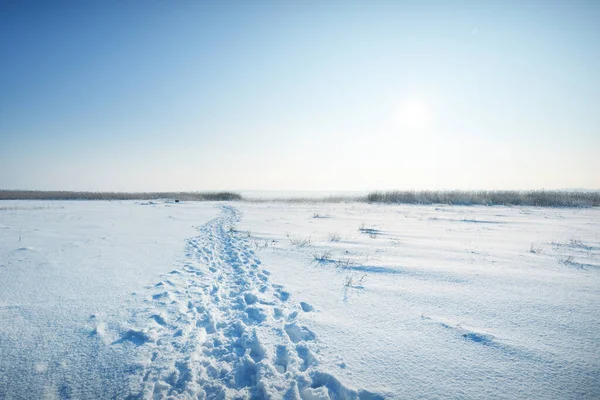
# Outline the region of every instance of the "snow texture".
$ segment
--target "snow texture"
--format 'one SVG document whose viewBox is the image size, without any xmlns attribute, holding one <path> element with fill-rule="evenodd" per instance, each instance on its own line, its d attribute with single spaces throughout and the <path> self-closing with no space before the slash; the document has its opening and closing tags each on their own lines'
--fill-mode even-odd
<svg viewBox="0 0 600 400">
<path fill-rule="evenodd" d="M 0 208 L 0 399 L 58 398 L 221 399 L 538 398 L 600 398 L 600 210 L 502 207 L 401 206 L 354 204 L 108 202 L 42 202 L 14 201 Z"/>
<path fill-rule="evenodd" d="M 317 336 L 308 328 L 297 321 L 297 307 L 289 304 L 289 295 L 282 286 L 270 283 L 268 272 L 262 269 L 261 262 L 250 247 L 248 238 L 233 229 L 241 214 L 231 206 L 223 206 L 220 215 L 200 228 L 200 234 L 188 241 L 188 263 L 180 270 L 171 270 L 171 276 L 155 285 L 155 293 L 147 300 L 149 307 L 141 319 L 148 323 L 138 330 L 127 332 L 119 342 L 128 341 L 147 348 L 148 360 L 143 372 L 143 387 L 139 398 L 286 398 L 290 399 L 334 397 L 348 399 L 373 399 L 379 397 L 364 390 L 355 390 L 344 386 L 333 376 L 318 369 L 318 358 L 312 345 Z"/>
</svg>

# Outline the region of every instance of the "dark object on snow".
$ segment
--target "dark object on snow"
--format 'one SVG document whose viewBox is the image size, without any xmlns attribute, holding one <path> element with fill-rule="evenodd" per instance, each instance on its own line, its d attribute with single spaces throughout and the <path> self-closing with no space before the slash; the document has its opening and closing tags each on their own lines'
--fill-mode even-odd
<svg viewBox="0 0 600 400">
<path fill-rule="evenodd" d="M 175 203 L 179 203 L 179 200 L 177 199 L 176 198 Z"/>
</svg>

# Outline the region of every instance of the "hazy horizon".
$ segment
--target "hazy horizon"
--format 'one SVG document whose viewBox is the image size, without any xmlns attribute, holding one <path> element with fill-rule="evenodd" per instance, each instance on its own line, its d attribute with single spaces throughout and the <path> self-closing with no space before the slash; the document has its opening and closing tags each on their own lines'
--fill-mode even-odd
<svg viewBox="0 0 600 400">
<path fill-rule="evenodd" d="M 178 2 L 31 2 L 0 3 L 0 50 L 3 55 L 0 84 L 0 188 L 20 190 L 125 191 L 304 191 L 347 192 L 379 190 L 522 190 L 578 188 L 596 190 L 600 189 L 600 90 L 599 3 L 583 1 L 462 1 L 278 2 L 272 1 Z"/>
<path fill-rule="evenodd" d="M 519 189 L 491 190 L 483 189 L 463 190 L 450 188 L 430 189 L 426 189 L 418 190 L 414 189 L 362 190 L 272 190 L 268 189 L 258 190 L 238 190 L 234 189 L 218 191 L 197 189 L 198 190 L 174 191 L 152 191 L 148 190 L 128 191 L 87 191 L 65 190 L 55 189 L 51 190 L 21 189 L 10 189 L 0 188 L 0 192 L 28 192 L 51 193 L 55 192 L 62 193 L 117 193 L 132 194 L 157 193 L 232 193 L 241 195 L 245 199 L 261 199 L 310 198 L 346 197 L 363 196 L 376 193 L 413 192 L 417 193 L 426 192 L 436 193 L 449 192 L 462 192 L 466 193 L 489 192 L 511 192 L 515 191 L 523 193 L 540 192 L 592 193 L 600 192 L 600 189 L 588 188 L 530 189 Z"/>
</svg>

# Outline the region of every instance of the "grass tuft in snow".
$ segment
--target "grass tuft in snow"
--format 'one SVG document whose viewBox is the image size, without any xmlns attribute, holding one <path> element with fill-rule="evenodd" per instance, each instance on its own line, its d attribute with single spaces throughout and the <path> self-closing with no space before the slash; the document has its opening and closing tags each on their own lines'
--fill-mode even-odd
<svg viewBox="0 0 600 400">
<path fill-rule="evenodd" d="M 307 247 L 311 245 L 311 235 L 307 238 L 296 237 L 288 236 L 289 239 L 291 244 L 296 246 L 299 247 Z"/>
<path fill-rule="evenodd" d="M 568 265 L 570 266 L 577 265 L 575 262 L 574 256 L 572 255 L 566 255 L 568 256 L 563 256 L 559 258 L 559 262 L 564 265 Z"/>
<path fill-rule="evenodd" d="M 368 226 L 364 223 L 359 227 L 359 231 L 364 234 L 368 234 L 370 238 L 376 238 L 381 232 L 378 230 L 373 226 Z"/>
<path fill-rule="evenodd" d="M 569 246 L 572 247 L 579 248 L 585 250 L 591 250 L 592 248 L 592 247 L 585 244 L 580 240 L 578 239 L 570 239 L 569 242 Z"/>
<path fill-rule="evenodd" d="M 324 214 L 315 212 L 312 217 L 313 219 L 317 219 L 330 218 L 329 216 Z"/>
<path fill-rule="evenodd" d="M 331 250 L 322 250 L 314 249 L 310 252 L 315 261 L 319 263 L 323 263 L 332 261 L 332 257 L 333 253 Z"/>
<path fill-rule="evenodd" d="M 328 241 L 333 242 L 339 242 L 341 239 L 341 235 L 337 232 L 331 232 L 333 233 L 329 233 L 327 236 Z"/>
<path fill-rule="evenodd" d="M 363 288 L 364 286 L 363 284 L 368 274 L 364 274 L 359 277 L 358 277 L 354 274 L 349 274 L 351 275 L 347 275 L 344 279 L 344 285 L 345 287 L 354 288 Z"/>
<path fill-rule="evenodd" d="M 264 239 L 252 239 L 252 244 L 255 250 L 265 250 L 272 246 L 274 244 L 274 240 Z"/>
<path fill-rule="evenodd" d="M 340 257 L 336 260 L 334 260 L 335 267 L 341 269 L 350 269 L 350 268 L 358 266 L 362 264 L 364 260 L 359 259 L 351 256 L 346 255 L 341 257 Z"/>
<path fill-rule="evenodd" d="M 532 243 L 530 246 L 530 253 L 537 254 L 541 254 L 542 252 L 543 246 L 541 243 L 537 243 L 537 244 Z"/>
</svg>

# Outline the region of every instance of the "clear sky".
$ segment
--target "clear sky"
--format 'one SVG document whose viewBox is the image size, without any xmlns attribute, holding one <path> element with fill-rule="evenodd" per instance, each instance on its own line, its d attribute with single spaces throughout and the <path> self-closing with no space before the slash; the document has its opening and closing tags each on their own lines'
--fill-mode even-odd
<svg viewBox="0 0 600 400">
<path fill-rule="evenodd" d="M 400 1 L 84 1 L 0 1 L 0 189 L 124 190 L 295 190 L 600 188 L 600 1 Z"/>
</svg>

